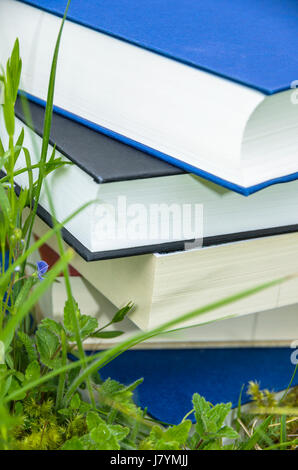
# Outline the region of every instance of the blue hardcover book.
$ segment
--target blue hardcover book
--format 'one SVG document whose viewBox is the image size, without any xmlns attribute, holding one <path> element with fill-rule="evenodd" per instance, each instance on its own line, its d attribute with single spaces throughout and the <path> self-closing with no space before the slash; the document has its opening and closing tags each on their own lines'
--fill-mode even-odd
<svg viewBox="0 0 298 470">
<path fill-rule="evenodd" d="M 57 111 L 152 155 L 246 195 L 272 184 L 297 179 L 298 175 L 298 113 L 296 88 L 298 76 L 298 6 L 294 0 L 203 0 L 100 0 L 72 0 L 62 40 L 56 84 L 55 103 Z M 0 62 L 5 62 L 17 34 L 20 40 L 24 67 L 22 88 L 37 101 L 45 100 L 53 48 L 67 0 L 0 0 Z"/>
</svg>

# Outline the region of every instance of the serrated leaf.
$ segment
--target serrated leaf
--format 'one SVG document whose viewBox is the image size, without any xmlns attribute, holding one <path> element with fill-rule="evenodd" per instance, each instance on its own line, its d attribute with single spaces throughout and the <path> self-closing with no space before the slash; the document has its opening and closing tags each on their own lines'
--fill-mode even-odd
<svg viewBox="0 0 298 470">
<path fill-rule="evenodd" d="M 119 441 L 123 440 L 127 435 L 129 431 L 128 429 L 118 425 L 113 426 L 111 425 L 109 426 L 105 424 L 100 424 L 90 432 L 90 437 L 95 444 L 97 450 L 119 450 L 120 448 Z"/>
<path fill-rule="evenodd" d="M 81 414 L 86 414 L 92 409 L 92 405 L 84 401 L 81 401 L 81 402 L 79 410 Z"/>
<path fill-rule="evenodd" d="M 65 442 L 61 448 L 63 450 L 85 450 L 83 443 L 82 443 L 80 438 L 76 437 L 72 437 L 71 439 Z"/>
<path fill-rule="evenodd" d="M 129 433 L 129 429 L 126 427 L 119 425 L 108 425 L 109 430 L 111 431 L 113 435 L 117 440 L 118 441 L 122 441 Z"/>
<path fill-rule="evenodd" d="M 179 424 L 180 425 L 173 426 L 167 429 L 163 434 L 163 439 L 169 441 L 173 441 L 173 440 L 177 441 L 180 446 L 184 445 L 188 437 L 188 435 L 192 425 L 192 422 L 189 420 L 185 420 L 185 421 Z"/>
<path fill-rule="evenodd" d="M 89 411 L 86 417 L 87 426 L 89 431 L 90 431 L 95 428 L 99 425 L 104 423 L 104 422 L 97 413 L 93 411 Z"/>
<path fill-rule="evenodd" d="M 59 340 L 57 336 L 53 332 L 48 329 L 44 327 L 39 327 L 36 334 L 36 339 L 38 351 L 40 355 L 41 362 L 42 362 L 47 366 L 53 368 L 59 364 L 59 360 L 56 358 L 54 358 L 54 354 L 55 354 L 59 345 Z"/>
<path fill-rule="evenodd" d="M 198 394 L 194 394 L 193 399 L 193 403 L 195 411 L 196 422 L 195 429 L 195 433 L 188 442 L 191 448 L 195 449 L 214 450 L 222 447 L 222 438 L 235 439 L 239 437 L 237 432 L 229 426 L 223 426 L 224 423 L 231 409 L 232 403 L 221 403 L 213 406 Z M 198 443 L 200 444 L 198 448 Z"/>
<path fill-rule="evenodd" d="M 207 414 L 210 408 L 210 404 L 202 397 L 198 394 L 197 393 L 193 395 L 193 399 L 192 400 L 195 411 L 196 423 L 196 431 L 200 436 L 204 435 L 207 431 L 208 427 L 208 423 Z"/>
<path fill-rule="evenodd" d="M 217 432 L 216 437 L 216 438 L 220 438 L 235 439 L 239 438 L 239 436 L 237 432 L 232 428 L 228 426 L 224 426 Z"/>
<path fill-rule="evenodd" d="M 145 449 L 164 450 L 179 450 L 186 444 L 192 424 L 190 420 L 186 420 L 178 425 L 167 428 L 169 429 L 164 430 L 160 427 L 156 425 L 153 427 L 148 438 L 143 441 L 141 447 L 144 451 Z"/>
<path fill-rule="evenodd" d="M 86 315 L 81 315 L 79 319 L 79 324 L 81 337 L 84 338 L 88 336 L 95 330 L 98 328 L 98 322 L 96 318 Z"/>
<path fill-rule="evenodd" d="M 50 318 L 46 318 L 41 321 L 40 325 L 43 326 L 60 337 L 61 331 L 63 330 L 63 326 L 61 324 Z"/>
<path fill-rule="evenodd" d="M 65 327 L 69 332 L 74 333 L 73 319 L 72 317 L 74 313 L 78 316 L 80 315 L 79 308 L 78 310 L 78 305 L 73 299 L 73 303 L 69 298 L 65 303 L 64 310 L 64 317 L 63 322 Z M 73 312 L 73 307 L 75 310 L 75 312 Z"/>
<path fill-rule="evenodd" d="M 221 428 L 232 407 L 232 403 L 226 403 L 228 404 L 221 403 L 216 405 L 208 411 L 207 415 L 208 417 L 208 421 L 213 425 L 211 430 L 209 425 L 209 427 L 208 431 L 213 432 L 215 432 Z"/>
<path fill-rule="evenodd" d="M 94 331 L 98 328 L 98 322 L 96 318 L 86 315 L 82 315 L 79 309 L 77 302 L 74 301 L 72 302 L 68 299 L 65 304 L 64 311 L 64 325 L 70 334 L 71 332 L 70 340 L 75 340 L 75 334 L 74 317 L 75 314 L 79 325 L 80 335 L 82 339 L 83 339 L 90 335 Z M 75 310 L 73 313 L 73 309 Z"/>
</svg>

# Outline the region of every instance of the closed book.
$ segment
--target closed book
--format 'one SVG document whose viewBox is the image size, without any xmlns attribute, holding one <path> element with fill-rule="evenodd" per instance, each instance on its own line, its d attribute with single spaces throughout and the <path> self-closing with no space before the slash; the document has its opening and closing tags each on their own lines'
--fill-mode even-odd
<svg viewBox="0 0 298 470">
<path fill-rule="evenodd" d="M 277 182 L 297 179 L 298 129 L 296 95 L 297 63 L 296 51 L 298 46 L 296 4 L 291 0 L 281 2 L 234 0 L 208 0 L 201 2 L 190 0 L 155 1 L 115 0 L 89 1 L 72 0 L 62 38 L 56 84 L 55 103 L 57 111 L 148 153 L 246 195 Z M 45 100 L 52 55 L 66 2 L 62 0 L 47 2 L 40 0 L 2 0 L 0 6 L 0 62 L 5 63 L 17 34 L 20 40 L 23 70 L 22 88 L 39 102 Z"/>
<path fill-rule="evenodd" d="M 213 246 L 166 254 L 151 254 L 90 262 L 86 262 L 82 257 L 76 254 L 72 260 L 73 267 L 111 302 L 119 309 L 132 300 L 136 307 L 129 317 L 139 328 L 146 330 L 156 327 L 181 315 L 267 282 L 286 277 L 286 281 L 198 316 L 179 326 L 187 326 L 254 313 L 294 304 L 298 302 L 297 255 L 298 245 L 298 233 L 292 233 Z M 35 223 L 34 232 L 41 237 L 49 228 L 39 219 Z M 52 237 L 49 244 L 57 252 L 56 240 Z"/>
<path fill-rule="evenodd" d="M 133 347 L 140 349 L 169 349 L 173 348 L 188 349 L 219 347 L 255 347 L 290 346 L 297 336 L 298 328 L 296 319 L 297 315 L 297 304 L 294 304 L 258 313 L 202 324 L 188 328 L 173 328 Z M 105 349 L 127 339 L 140 332 L 139 328 L 127 317 L 120 323 L 111 323 L 112 319 L 118 310 L 103 294 L 84 278 L 70 264 L 69 269 L 71 287 L 80 311 L 97 318 L 99 327 L 109 324 L 105 331 L 112 332 L 110 338 L 87 338 L 84 342 L 84 348 L 88 350 Z M 64 309 L 67 299 L 67 292 L 64 278 L 62 274 L 51 286 L 49 290 L 39 299 L 40 315 L 45 318 L 52 318 L 58 321 L 63 321 Z M 50 268 L 60 257 L 49 245 L 45 244 L 30 256 L 30 261 L 34 264 L 41 259 L 47 262 Z M 113 332 L 121 330 L 123 335 L 113 337 Z"/>
<path fill-rule="evenodd" d="M 91 201 L 96 201 L 66 223 L 63 230 L 64 239 L 85 259 L 89 261 L 141 254 L 181 251 L 199 246 L 206 246 L 296 231 L 298 204 L 296 196 L 298 185 L 296 181 L 271 186 L 246 198 L 241 195 L 183 171 L 144 152 L 91 129 L 64 116 L 54 112 L 48 160 L 56 145 L 56 156 L 71 164 L 57 169 L 46 177 L 58 221 L 62 222 L 83 205 Z M 30 107 L 34 130 L 30 129 L 24 122 L 21 102 L 19 98 L 16 104 L 16 134 L 25 131 L 24 146 L 29 149 L 33 163 L 39 161 L 43 128 L 44 107 L 31 102 Z M 49 202 L 43 186 L 38 213 L 51 226 L 51 212 Z M 28 185 L 28 174 L 24 172 L 16 175 L 15 182 L 22 186 Z M 4 124 L 1 119 L 0 135 L 5 147 L 9 144 Z M 27 166 L 22 151 L 17 162 L 17 170 Z"/>
<path fill-rule="evenodd" d="M 297 321 L 297 304 L 287 306 L 239 317 L 226 319 L 188 328 L 175 328 L 151 338 L 135 346 L 134 349 L 186 349 L 236 347 L 265 347 L 290 346 L 297 337 L 298 332 Z M 100 328 L 109 323 L 117 311 L 117 308 L 86 280 L 80 276 L 70 277 L 71 287 L 81 312 L 96 317 Z M 126 340 L 139 333 L 141 331 L 128 317 L 119 324 L 113 324 L 104 331 L 112 332 L 110 338 L 103 339 L 90 337 L 85 340 L 83 345 L 86 350 L 96 350 L 105 349 Z M 40 312 L 42 317 L 55 319 L 57 321 L 63 321 L 64 306 L 67 300 L 66 286 L 63 278 L 59 278 L 59 282 L 55 282 L 49 291 L 39 300 Z M 122 331 L 122 335 L 111 337 L 114 331 Z"/>
</svg>

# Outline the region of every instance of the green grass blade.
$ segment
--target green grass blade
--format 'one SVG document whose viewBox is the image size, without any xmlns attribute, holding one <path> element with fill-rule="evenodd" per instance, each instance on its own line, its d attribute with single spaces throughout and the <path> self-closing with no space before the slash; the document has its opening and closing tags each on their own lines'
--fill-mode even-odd
<svg viewBox="0 0 298 470">
<path fill-rule="evenodd" d="M 33 215 L 30 226 L 28 232 L 27 244 L 26 248 L 28 248 L 30 241 L 36 213 L 40 196 L 42 185 L 44 181 L 46 159 L 49 145 L 53 108 L 54 94 L 56 74 L 60 44 L 65 21 L 71 0 L 68 0 L 64 15 L 61 24 L 55 46 L 50 75 L 48 89 L 43 132 L 42 148 L 41 150 L 40 163 L 41 163 L 38 180 L 37 189 L 35 197 L 35 203 L 33 209 Z"/>
<path fill-rule="evenodd" d="M 253 449 L 260 439 L 266 439 L 266 441 L 269 440 L 269 445 L 273 445 L 271 441 L 267 436 L 267 440 L 266 437 L 266 433 L 270 424 L 272 420 L 272 416 L 269 416 L 258 426 L 255 429 L 252 435 L 245 443 L 241 448 L 243 450 L 251 450 Z"/>
<path fill-rule="evenodd" d="M 287 440 L 287 436 L 286 419 L 286 415 L 282 415 L 281 417 L 280 436 L 280 443 L 285 443 Z"/>
</svg>

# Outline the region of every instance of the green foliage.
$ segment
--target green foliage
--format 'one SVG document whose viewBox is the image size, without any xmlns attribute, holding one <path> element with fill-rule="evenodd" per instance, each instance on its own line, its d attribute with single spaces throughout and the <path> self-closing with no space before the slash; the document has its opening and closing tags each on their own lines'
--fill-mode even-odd
<svg viewBox="0 0 298 470">
<path fill-rule="evenodd" d="M 67 441 L 62 447 L 63 450 L 120 450 L 120 442 L 123 441 L 129 432 L 128 428 L 118 425 L 113 425 L 107 424 L 95 411 L 90 411 L 86 417 L 88 432 L 79 438 L 80 437 L 75 437 Z"/>
<path fill-rule="evenodd" d="M 236 439 L 239 437 L 237 432 L 230 427 L 224 424 L 231 410 L 231 403 L 224 404 L 222 403 L 214 406 L 198 394 L 196 393 L 193 397 L 193 403 L 196 421 L 195 428 L 195 432 L 191 438 L 189 444 L 192 449 L 216 450 L 223 447 L 223 439 Z"/>
<path fill-rule="evenodd" d="M 98 327 L 98 322 L 96 318 L 86 315 L 82 315 L 77 304 L 73 298 L 73 301 L 67 300 L 65 305 L 64 312 L 64 324 L 66 331 L 67 336 L 70 341 L 75 341 L 76 337 L 75 320 L 73 314 L 73 303 L 75 307 L 75 315 L 78 323 L 79 329 L 79 333 L 82 339 L 83 340 L 92 334 Z"/>
<path fill-rule="evenodd" d="M 61 365 L 61 361 L 56 356 L 58 349 L 60 345 L 59 340 L 56 334 L 52 333 L 49 329 L 39 325 L 36 335 L 36 341 L 37 347 L 40 357 L 41 362 L 48 367 L 52 369 L 57 368 Z"/>
<path fill-rule="evenodd" d="M 155 425 L 152 429 L 148 438 L 147 438 L 141 442 L 140 447 L 141 450 L 180 450 L 185 448 L 186 444 L 192 424 L 190 420 L 186 420 L 178 425 L 170 427 L 166 430 L 159 426 Z"/>
</svg>

